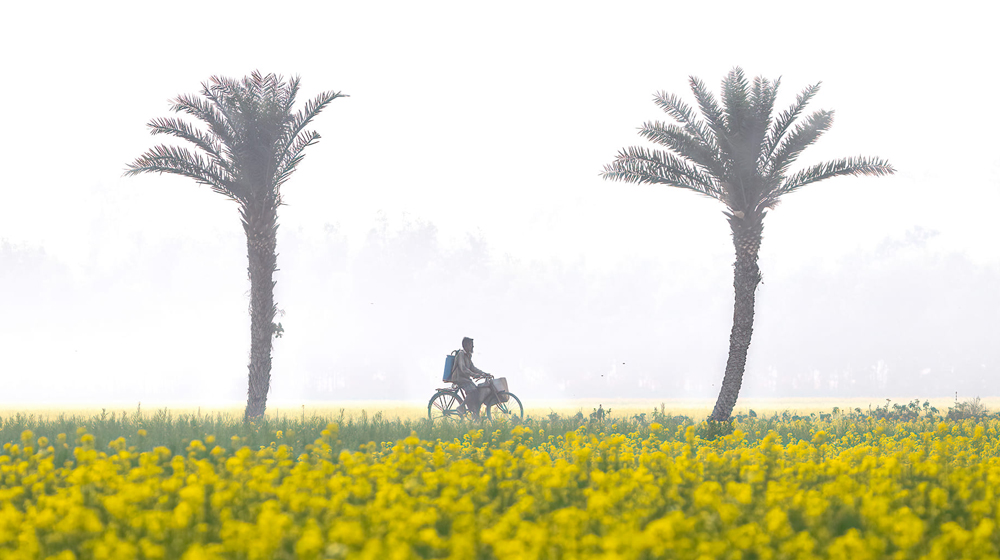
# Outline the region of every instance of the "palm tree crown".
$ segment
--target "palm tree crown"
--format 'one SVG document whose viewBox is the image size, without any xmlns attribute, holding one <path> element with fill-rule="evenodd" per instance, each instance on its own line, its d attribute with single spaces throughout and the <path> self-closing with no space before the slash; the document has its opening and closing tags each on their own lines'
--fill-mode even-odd
<svg viewBox="0 0 1000 560">
<path fill-rule="evenodd" d="M 692 190 L 723 202 L 731 212 L 740 215 L 762 214 L 777 205 L 781 196 L 810 183 L 841 175 L 887 175 L 895 171 L 884 159 L 869 157 L 849 157 L 815 165 L 791 174 L 789 169 L 799 155 L 829 129 L 833 121 L 834 111 L 819 110 L 796 123 L 806 106 L 819 90 L 820 83 L 804 88 L 790 108 L 774 119 L 772 115 L 780 78 L 772 81 L 757 76 L 750 85 L 741 69 L 737 67 L 722 81 L 722 106 L 699 78 L 690 77 L 690 85 L 702 114 L 701 118 L 677 96 L 659 91 L 654 98 L 655 103 L 678 123 L 645 122 L 638 133 L 643 137 L 668 149 L 664 150 L 630 147 L 620 151 L 616 159 L 604 168 L 603 178 L 638 183 L 658 183 Z"/>
<path fill-rule="evenodd" d="M 256 71 L 241 81 L 215 76 L 202 85 L 202 97 L 181 94 L 172 102 L 171 111 L 191 115 L 204 123 L 209 131 L 203 131 L 178 118 L 155 118 L 148 123 L 152 134 L 167 134 L 190 142 L 197 150 L 165 145 L 156 146 L 127 166 L 126 177 L 147 172 L 171 173 L 188 177 L 241 204 L 246 204 L 256 197 L 274 195 L 280 204 L 280 187 L 289 177 L 303 157 L 303 150 L 320 139 L 318 132 L 304 130 L 310 121 L 335 99 L 346 95 L 332 91 L 321 93 L 296 113 L 291 113 L 301 82 L 297 76 L 284 83 L 283 77 L 270 74 L 263 76 Z"/>
</svg>

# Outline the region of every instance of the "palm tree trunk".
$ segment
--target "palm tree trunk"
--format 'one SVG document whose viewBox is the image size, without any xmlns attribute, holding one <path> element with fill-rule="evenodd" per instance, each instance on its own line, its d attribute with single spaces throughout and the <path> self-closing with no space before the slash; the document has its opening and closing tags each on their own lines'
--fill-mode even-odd
<svg viewBox="0 0 1000 560">
<path fill-rule="evenodd" d="M 276 255 L 277 203 L 269 197 L 261 202 L 249 201 L 240 209 L 247 240 L 249 266 L 248 271 L 251 286 L 250 293 L 251 340 L 248 382 L 248 398 L 244 421 L 262 416 L 265 410 L 270 381 L 272 343 L 276 310 L 273 294 L 274 287 L 273 274 L 276 269 Z"/>
<path fill-rule="evenodd" d="M 761 279 L 757 262 L 762 233 L 762 216 L 755 218 L 748 216 L 746 220 L 734 217 L 730 219 L 736 255 L 734 267 L 734 286 L 735 292 L 734 317 L 730 340 L 729 354 L 720 393 L 710 419 L 714 421 L 728 421 L 735 406 L 740 390 L 753 328 L 755 291 Z"/>
</svg>

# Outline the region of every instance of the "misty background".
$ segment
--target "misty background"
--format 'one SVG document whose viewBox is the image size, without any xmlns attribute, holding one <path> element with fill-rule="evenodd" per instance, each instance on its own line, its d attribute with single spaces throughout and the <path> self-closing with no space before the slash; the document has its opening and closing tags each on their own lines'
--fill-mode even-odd
<svg viewBox="0 0 1000 560">
<path fill-rule="evenodd" d="M 720 204 L 677 189 L 604 182 L 597 174 L 624 146 L 648 144 L 635 133 L 644 121 L 668 118 L 650 101 L 658 89 L 692 100 L 686 78 L 697 75 L 717 94 L 719 80 L 736 64 L 752 76 L 783 77 L 775 110 L 784 110 L 807 84 L 824 83 L 808 110 L 836 109 L 834 127 L 799 159 L 798 169 L 821 161 L 860 154 L 884 157 L 900 171 L 889 178 L 835 178 L 792 193 L 765 219 L 754 330 L 740 397 L 839 397 L 903 398 L 1000 396 L 1000 254 L 995 227 L 1000 198 L 1000 113 L 980 108 L 1000 86 L 994 59 L 1000 43 L 982 3 L 956 2 L 934 10 L 896 10 L 891 3 L 841 2 L 835 10 L 793 2 L 668 3 L 636 1 L 589 7 L 573 3 L 284 3 L 287 26 L 271 26 L 274 6 L 249 2 L 138 4 L 22 3 L 6 8 L 0 46 L 6 54 L 0 103 L 9 108 L 0 142 L 0 314 L 1 402 L 239 401 L 246 398 L 249 331 L 246 243 L 235 204 L 182 177 L 121 177 L 125 164 L 164 138 L 151 138 L 144 123 L 169 114 L 167 99 L 194 92 L 213 74 L 239 78 L 256 69 L 304 78 L 300 103 L 323 90 L 343 91 L 311 127 L 323 135 L 282 190 L 275 296 L 285 336 L 275 340 L 270 400 L 427 399 L 439 385 L 444 358 L 466 335 L 476 339 L 476 366 L 507 379 L 528 407 L 534 398 L 716 398 L 726 360 L 733 309 L 733 246 Z M 247 31 L 275 34 L 275 41 L 245 41 Z"/>
<path fill-rule="evenodd" d="M 453 244 L 443 243 L 433 223 L 412 219 L 393 227 L 384 216 L 373 216 L 374 225 L 355 253 L 335 224 L 328 224 L 322 237 L 313 240 L 287 227 L 280 234 L 276 297 L 285 334 L 275 342 L 272 398 L 281 400 L 418 399 L 439 385 L 443 358 L 466 334 L 477 339 L 476 363 L 485 370 L 505 377 L 524 399 L 715 397 L 725 363 L 732 312 L 731 268 L 721 215 L 715 263 L 697 264 L 658 255 L 629 259 L 609 270 L 589 270 L 583 258 L 528 261 L 500 253 L 480 234 Z M 5 394 L 29 401 L 238 400 L 246 393 L 247 291 L 243 235 L 234 231 L 212 239 L 147 242 L 137 234 L 112 262 L 94 270 L 75 272 L 40 248 L 2 244 L 0 290 L 6 294 L 2 338 L 19 342 L 8 351 L 8 371 L 22 372 L 5 382 Z M 812 265 L 774 274 L 779 257 L 764 244 L 760 262 L 765 281 L 758 291 L 755 330 L 741 397 L 866 396 L 893 398 L 999 394 L 997 330 L 990 326 L 1000 305 L 998 268 L 977 264 L 957 252 L 934 252 L 934 231 L 915 227 L 839 258 L 831 267 Z"/>
</svg>

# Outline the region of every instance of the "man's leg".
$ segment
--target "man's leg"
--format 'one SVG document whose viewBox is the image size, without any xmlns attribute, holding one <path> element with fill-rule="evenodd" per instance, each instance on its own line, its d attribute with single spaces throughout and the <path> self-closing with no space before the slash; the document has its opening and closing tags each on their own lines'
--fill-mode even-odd
<svg viewBox="0 0 1000 560">
<path fill-rule="evenodd" d="M 468 411 L 472 410 L 470 403 L 477 393 L 477 387 L 472 381 L 464 381 L 458 384 L 465 394 L 465 399 L 459 408 L 459 412 L 463 414 Z"/>
<path fill-rule="evenodd" d="M 466 389 L 467 398 L 466 401 L 467 408 L 475 418 L 479 418 L 482 401 L 482 396 L 483 390 L 473 383 L 470 383 L 471 387 L 472 388 Z"/>
</svg>

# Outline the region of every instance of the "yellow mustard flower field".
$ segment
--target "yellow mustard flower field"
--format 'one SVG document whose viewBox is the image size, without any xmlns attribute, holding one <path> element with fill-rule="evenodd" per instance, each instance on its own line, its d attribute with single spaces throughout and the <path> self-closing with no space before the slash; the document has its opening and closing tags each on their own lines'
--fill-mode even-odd
<svg viewBox="0 0 1000 560">
<path fill-rule="evenodd" d="M 166 421 L 96 419 L 38 423 L 4 444 L 0 460 L 0 557 L 6 560 L 69 559 L 621 559 L 767 559 L 1000 558 L 1000 419 L 995 414 L 957 420 L 927 413 L 898 417 L 835 414 L 807 417 L 738 418 L 723 428 L 654 412 L 653 417 L 531 419 L 519 424 L 466 424 L 436 427 L 426 422 L 385 422 L 380 430 L 410 429 L 410 436 L 359 442 L 379 431 L 370 425 L 307 422 L 245 426 L 183 418 Z M 20 417 L 0 419 L 6 432 L 31 423 Z"/>
</svg>

